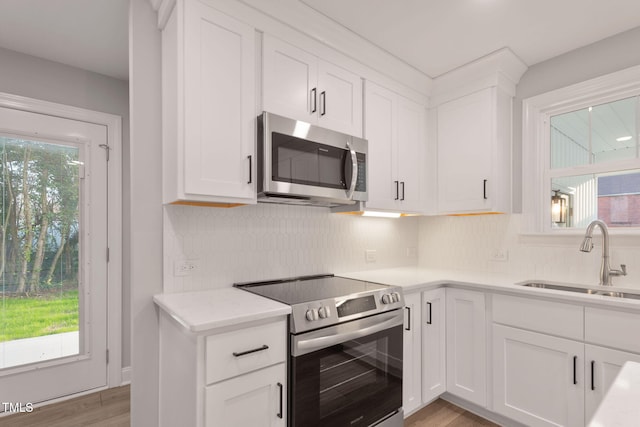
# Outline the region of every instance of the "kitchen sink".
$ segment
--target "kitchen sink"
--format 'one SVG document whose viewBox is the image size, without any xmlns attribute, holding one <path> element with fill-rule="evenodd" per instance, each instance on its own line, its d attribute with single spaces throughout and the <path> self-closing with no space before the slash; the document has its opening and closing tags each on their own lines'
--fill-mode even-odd
<svg viewBox="0 0 640 427">
<path fill-rule="evenodd" d="M 620 292 L 609 290 L 585 288 L 583 287 L 568 285 L 537 281 L 528 281 L 519 283 L 517 284 L 528 287 L 548 289 L 564 291 L 581 293 L 606 296 L 627 299 L 635 299 L 640 300 L 640 294 L 624 292 Z"/>
</svg>

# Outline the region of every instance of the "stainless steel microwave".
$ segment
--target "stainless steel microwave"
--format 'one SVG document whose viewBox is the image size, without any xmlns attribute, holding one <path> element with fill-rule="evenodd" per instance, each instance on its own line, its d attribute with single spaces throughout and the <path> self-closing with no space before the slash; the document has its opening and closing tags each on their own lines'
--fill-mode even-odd
<svg viewBox="0 0 640 427">
<path fill-rule="evenodd" d="M 315 126 L 308 123 L 284 117 L 264 111 L 258 118 L 257 148 L 258 152 L 258 201 L 265 202 L 327 206 L 338 206 L 367 200 L 367 154 L 368 142 L 363 139 Z"/>
</svg>

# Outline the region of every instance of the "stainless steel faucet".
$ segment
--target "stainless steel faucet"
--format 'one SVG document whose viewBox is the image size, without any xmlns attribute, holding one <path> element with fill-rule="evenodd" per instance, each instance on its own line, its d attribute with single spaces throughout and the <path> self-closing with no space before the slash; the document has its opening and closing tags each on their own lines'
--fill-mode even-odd
<svg viewBox="0 0 640 427">
<path fill-rule="evenodd" d="M 621 264 L 621 270 L 611 269 L 609 261 L 609 235 L 607 226 L 602 220 L 594 220 L 587 227 L 584 239 L 580 247 L 580 251 L 585 252 L 591 252 L 594 246 L 592 242 L 592 237 L 594 229 L 597 225 L 601 229 L 603 236 L 603 244 L 602 259 L 600 271 L 600 285 L 607 286 L 612 286 L 612 276 L 626 276 L 626 264 Z"/>
</svg>

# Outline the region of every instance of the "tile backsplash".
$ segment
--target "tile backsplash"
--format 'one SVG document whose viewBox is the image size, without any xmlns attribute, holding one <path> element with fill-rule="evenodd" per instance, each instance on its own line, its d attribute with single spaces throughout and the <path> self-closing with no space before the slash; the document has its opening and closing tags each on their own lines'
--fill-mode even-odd
<svg viewBox="0 0 640 427">
<path fill-rule="evenodd" d="M 238 282 L 325 273 L 334 273 L 415 265 L 418 261 L 418 218 L 409 217 L 397 219 L 379 218 L 366 218 L 350 215 L 333 214 L 325 208 L 264 204 L 228 209 L 182 206 L 164 206 L 164 292 L 168 293 L 226 287 Z M 196 267 L 188 276 L 175 275 L 176 263 L 190 259 Z M 376 261 L 367 260 L 364 253 L 368 250 L 374 250 Z"/>
<path fill-rule="evenodd" d="M 600 232 L 596 230 L 594 237 L 595 248 L 589 253 L 580 252 L 578 248 L 582 240 L 582 233 L 557 237 L 520 235 L 521 215 L 490 215 L 459 217 L 422 217 L 419 222 L 420 250 L 419 265 L 426 268 L 449 269 L 484 272 L 492 272 L 512 274 L 529 279 L 540 279 L 598 285 L 602 246 Z M 640 288 L 640 235 L 615 236 L 611 235 L 610 258 L 612 268 L 619 268 L 619 264 L 626 264 L 628 273 L 627 277 L 617 277 L 613 279 L 614 286 L 633 288 Z"/>
</svg>

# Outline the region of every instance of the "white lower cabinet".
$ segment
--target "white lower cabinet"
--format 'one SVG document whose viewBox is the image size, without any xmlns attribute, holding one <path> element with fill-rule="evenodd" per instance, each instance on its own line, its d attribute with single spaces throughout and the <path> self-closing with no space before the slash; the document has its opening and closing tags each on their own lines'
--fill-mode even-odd
<svg viewBox="0 0 640 427">
<path fill-rule="evenodd" d="M 287 335 L 286 317 L 282 317 L 219 329 L 212 329 L 194 334 L 180 325 L 168 314 L 160 312 L 160 427 L 186 426 L 203 427 L 285 427 L 287 423 L 287 377 L 286 373 Z"/>
<path fill-rule="evenodd" d="M 485 293 L 460 289 L 447 289 L 446 296 L 446 335 L 447 367 L 446 371 L 447 391 L 452 394 L 485 408 L 487 402 L 486 363 L 486 350 Z"/>
<path fill-rule="evenodd" d="M 583 343 L 501 325 L 493 325 L 493 408 L 495 412 L 530 426 L 584 426 L 583 404 L 584 400 L 584 347 Z"/>
<path fill-rule="evenodd" d="M 586 381 L 585 404 L 585 421 L 588 422 L 594 414 L 609 388 L 610 388 L 618 373 L 626 361 L 632 361 L 640 363 L 640 355 L 587 344 L 585 346 Z"/>
<path fill-rule="evenodd" d="M 279 364 L 206 387 L 205 394 L 205 427 L 217 427 L 221 426 L 230 427 L 286 427 L 286 371 L 284 362 Z"/>
<path fill-rule="evenodd" d="M 445 322 L 446 292 L 446 288 L 441 288 L 430 291 L 425 291 L 422 295 L 422 307 L 423 311 L 422 324 L 422 401 L 425 405 L 435 399 L 446 391 L 446 326 Z"/>
<path fill-rule="evenodd" d="M 421 294 L 418 292 L 404 295 L 405 305 L 405 314 L 403 344 L 403 407 L 405 415 L 411 413 L 421 406 L 422 400 L 421 394 L 422 388 L 421 379 L 422 375 L 421 338 Z"/>
</svg>

